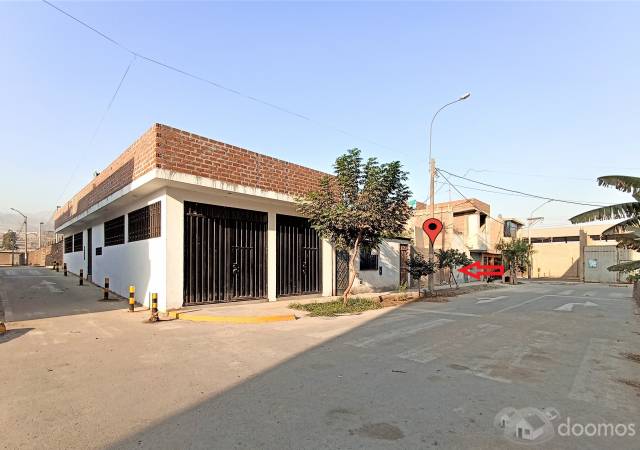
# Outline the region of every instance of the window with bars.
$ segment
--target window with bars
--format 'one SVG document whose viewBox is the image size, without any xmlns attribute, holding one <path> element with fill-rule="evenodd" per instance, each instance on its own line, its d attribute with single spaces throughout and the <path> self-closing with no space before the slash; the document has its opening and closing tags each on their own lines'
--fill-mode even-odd
<svg viewBox="0 0 640 450">
<path fill-rule="evenodd" d="M 73 235 L 73 252 L 76 252 L 83 251 L 83 234 L 84 233 L 80 232 Z"/>
<path fill-rule="evenodd" d="M 64 238 L 64 253 L 72 253 L 73 251 L 73 236 L 69 236 Z"/>
<path fill-rule="evenodd" d="M 378 255 L 376 252 L 375 255 L 371 249 L 360 248 L 360 264 L 359 266 L 361 271 L 368 270 L 378 270 Z"/>
<path fill-rule="evenodd" d="M 124 244 L 125 242 L 125 220 L 123 215 L 114 219 L 108 221 L 104 223 L 104 246 L 110 246 Z"/>
<path fill-rule="evenodd" d="M 130 242 L 148 239 L 158 237 L 161 235 L 160 215 L 161 209 L 160 201 L 155 203 L 131 212 L 128 215 L 128 241 Z"/>
</svg>

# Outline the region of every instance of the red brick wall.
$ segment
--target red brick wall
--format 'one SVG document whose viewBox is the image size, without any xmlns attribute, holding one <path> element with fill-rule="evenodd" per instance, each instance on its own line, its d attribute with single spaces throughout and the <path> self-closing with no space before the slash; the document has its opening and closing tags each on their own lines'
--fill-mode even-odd
<svg viewBox="0 0 640 450">
<path fill-rule="evenodd" d="M 155 167 L 157 138 L 156 137 L 159 125 L 155 124 L 130 146 L 113 162 L 55 213 L 55 226 L 56 228 L 127 185 L 137 178 L 143 175 Z"/>
<path fill-rule="evenodd" d="M 295 196 L 299 196 L 318 187 L 320 180 L 325 174 L 319 171 L 257 153 L 160 124 L 158 136 L 158 164 L 161 168 L 189 174 Z"/>
<path fill-rule="evenodd" d="M 55 226 L 58 227 L 156 167 L 241 185 L 295 196 L 299 196 L 318 187 L 320 180 L 325 174 L 319 171 L 257 153 L 160 124 L 155 124 L 104 170 L 68 202 L 57 211 L 55 217 Z"/>
</svg>

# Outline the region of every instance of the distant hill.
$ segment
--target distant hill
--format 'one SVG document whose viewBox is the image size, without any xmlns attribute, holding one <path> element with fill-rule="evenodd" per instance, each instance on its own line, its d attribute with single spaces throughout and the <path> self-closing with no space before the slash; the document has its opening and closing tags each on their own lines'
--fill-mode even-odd
<svg viewBox="0 0 640 450">
<path fill-rule="evenodd" d="M 32 232 L 37 232 L 39 228 L 39 223 L 44 221 L 43 231 L 49 231 L 53 229 L 52 211 L 41 211 L 39 212 L 26 212 L 28 224 L 28 231 Z M 22 216 L 12 211 L 0 211 L 0 233 L 3 233 L 10 229 L 17 231 L 22 228 L 23 220 Z"/>
</svg>

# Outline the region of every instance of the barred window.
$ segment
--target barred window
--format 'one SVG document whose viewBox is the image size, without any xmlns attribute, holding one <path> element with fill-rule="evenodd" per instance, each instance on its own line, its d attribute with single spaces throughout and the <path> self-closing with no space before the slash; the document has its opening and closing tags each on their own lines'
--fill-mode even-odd
<svg viewBox="0 0 640 450">
<path fill-rule="evenodd" d="M 129 242 L 143 240 L 158 237 L 161 235 L 161 229 L 160 218 L 161 206 L 159 201 L 155 203 L 131 212 L 128 215 L 128 238 Z"/>
<path fill-rule="evenodd" d="M 378 254 L 373 254 L 371 249 L 360 248 L 360 271 L 369 270 L 378 270 Z"/>
<path fill-rule="evenodd" d="M 69 236 L 64 238 L 64 253 L 72 253 L 73 251 L 73 236 Z"/>
<path fill-rule="evenodd" d="M 83 251 L 83 234 L 84 233 L 80 232 L 74 235 L 73 236 L 73 251 L 76 252 Z"/>
<path fill-rule="evenodd" d="M 121 216 L 114 219 L 108 221 L 104 223 L 104 246 L 110 246 L 124 244 L 125 242 L 125 225 L 124 216 Z"/>
</svg>

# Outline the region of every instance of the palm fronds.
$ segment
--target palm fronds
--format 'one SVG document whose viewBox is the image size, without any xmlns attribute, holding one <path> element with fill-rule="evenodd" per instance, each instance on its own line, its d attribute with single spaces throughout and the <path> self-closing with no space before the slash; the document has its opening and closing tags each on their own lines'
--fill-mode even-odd
<svg viewBox="0 0 640 450">
<path fill-rule="evenodd" d="M 597 208 L 580 214 L 568 219 L 574 224 L 595 221 L 618 219 L 624 219 L 631 218 L 635 216 L 640 216 L 640 202 L 628 202 Z"/>
<path fill-rule="evenodd" d="M 625 192 L 631 193 L 636 199 L 640 191 L 640 178 L 636 177 L 620 175 L 610 175 L 597 178 L 599 186 L 613 187 L 618 190 Z"/>
<path fill-rule="evenodd" d="M 630 261 L 614 265 L 607 268 L 608 271 L 617 272 L 631 272 L 640 269 L 640 260 L 636 260 L 634 261 Z"/>
</svg>

